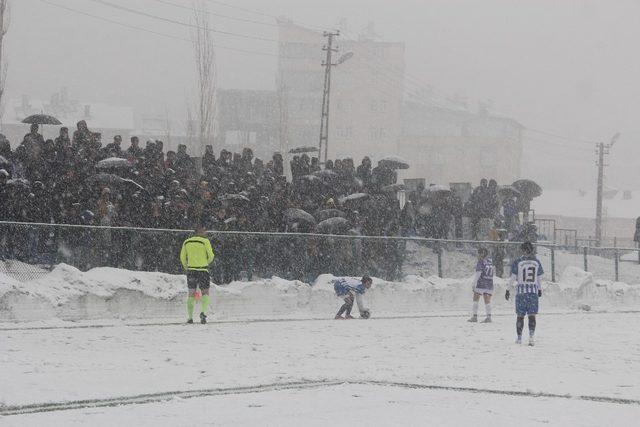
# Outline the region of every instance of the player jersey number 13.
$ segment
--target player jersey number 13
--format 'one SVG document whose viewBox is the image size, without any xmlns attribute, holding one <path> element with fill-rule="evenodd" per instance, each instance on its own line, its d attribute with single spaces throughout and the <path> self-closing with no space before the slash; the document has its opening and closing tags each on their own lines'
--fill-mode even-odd
<svg viewBox="0 0 640 427">
<path fill-rule="evenodd" d="M 537 282 L 538 270 L 538 263 L 534 261 L 528 262 L 521 262 L 519 266 L 519 270 L 518 277 L 519 282 L 523 284 L 534 284 Z"/>
</svg>

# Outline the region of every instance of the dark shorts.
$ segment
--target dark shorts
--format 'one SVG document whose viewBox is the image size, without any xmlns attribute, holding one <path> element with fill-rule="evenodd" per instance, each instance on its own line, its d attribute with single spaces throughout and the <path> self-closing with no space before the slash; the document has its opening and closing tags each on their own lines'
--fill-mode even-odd
<svg viewBox="0 0 640 427">
<path fill-rule="evenodd" d="M 533 315 L 538 314 L 538 304 L 539 298 L 537 293 L 525 293 L 516 295 L 516 313 L 518 316 Z"/>
<path fill-rule="evenodd" d="M 206 271 L 187 271 L 187 283 L 188 289 L 194 289 L 198 288 L 203 289 L 210 289 L 210 274 Z"/>
</svg>

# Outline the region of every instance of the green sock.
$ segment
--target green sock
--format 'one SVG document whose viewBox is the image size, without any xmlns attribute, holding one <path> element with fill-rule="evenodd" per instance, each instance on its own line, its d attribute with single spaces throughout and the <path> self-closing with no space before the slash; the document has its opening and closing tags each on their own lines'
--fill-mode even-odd
<svg viewBox="0 0 640 427">
<path fill-rule="evenodd" d="M 209 304 L 210 300 L 210 296 L 208 295 L 202 295 L 201 298 L 201 312 L 207 314 Z"/>
<path fill-rule="evenodd" d="M 188 319 L 192 319 L 193 317 L 194 308 L 195 302 L 195 297 L 193 296 L 189 296 L 187 300 Z"/>
</svg>

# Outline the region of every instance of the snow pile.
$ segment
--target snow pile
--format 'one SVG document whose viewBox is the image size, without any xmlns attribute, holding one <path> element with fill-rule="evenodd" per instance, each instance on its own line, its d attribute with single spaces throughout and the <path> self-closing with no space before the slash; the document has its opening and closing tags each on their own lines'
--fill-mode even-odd
<svg viewBox="0 0 640 427">
<path fill-rule="evenodd" d="M 106 318 L 183 318 L 185 314 L 186 276 L 152 272 L 139 272 L 105 267 L 83 272 L 68 265 L 60 264 L 50 273 L 36 280 L 20 282 L 0 272 L 0 320 L 24 320 L 57 318 L 68 320 Z M 334 312 L 341 302 L 334 294 L 332 282 L 334 276 L 324 273 L 312 284 L 275 277 L 212 287 L 212 312 L 217 319 L 293 318 L 326 317 Z M 372 290 L 368 291 L 365 300 L 375 315 L 417 315 L 438 312 L 465 312 L 469 309 L 471 293 L 471 278 L 451 279 L 429 276 L 407 275 L 403 281 L 395 282 L 374 278 Z M 543 309 L 640 308 L 640 286 L 596 279 L 591 274 L 574 267 L 567 267 L 563 272 L 558 283 L 544 283 L 544 293 Z M 507 280 L 495 279 L 496 297 L 493 302 L 496 311 L 512 312 L 513 301 L 507 302 L 502 298 Z"/>
<path fill-rule="evenodd" d="M 559 285 L 560 289 L 578 289 L 584 286 L 587 286 L 595 283 L 593 277 L 593 273 L 584 271 L 578 268 L 574 267 L 567 267 L 562 274 Z"/>
<path fill-rule="evenodd" d="M 20 282 L 5 274 L 0 273 L 0 319 L 49 318 L 53 317 L 70 318 L 122 317 L 131 312 L 140 312 L 139 316 L 150 315 L 163 316 L 181 297 L 186 287 L 186 280 L 184 276 L 176 276 L 162 273 L 140 272 L 105 267 L 83 272 L 74 267 L 61 263 L 51 272 L 32 281 Z"/>
<path fill-rule="evenodd" d="M 570 266 L 565 268 L 561 275 L 559 283 L 547 283 L 545 294 L 553 301 L 554 305 L 590 310 L 593 305 L 601 308 L 606 307 L 624 308 L 640 306 L 640 285 L 630 285 L 625 283 L 599 279 L 595 279 L 593 273 L 584 271 L 578 268 Z"/>
</svg>

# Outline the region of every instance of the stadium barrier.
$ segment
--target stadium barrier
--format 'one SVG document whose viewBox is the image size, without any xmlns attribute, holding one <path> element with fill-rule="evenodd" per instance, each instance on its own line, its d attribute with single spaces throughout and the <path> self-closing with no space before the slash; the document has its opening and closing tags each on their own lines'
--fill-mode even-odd
<svg viewBox="0 0 640 427">
<path fill-rule="evenodd" d="M 418 237 L 384 236 L 362 236 L 358 235 L 227 231 L 210 231 L 209 235 L 217 258 L 211 268 L 213 282 L 223 284 L 235 280 L 250 280 L 254 277 L 279 277 L 312 283 L 318 275 L 325 273 L 356 276 L 367 274 L 389 280 L 400 280 L 407 275 L 467 278 L 474 274 L 476 250 L 482 246 L 488 248 L 496 266 L 496 274 L 506 279 L 509 275 L 509 261 L 518 256 L 520 242 L 433 239 Z M 65 263 L 83 270 L 105 266 L 144 271 L 157 271 L 180 274 L 179 252 L 183 240 L 194 232 L 190 230 L 13 222 L 0 221 L 0 272 L 22 281 L 38 279 L 48 273 L 56 264 Z M 592 273 L 596 279 L 612 280 L 633 283 L 640 283 L 640 248 L 579 246 L 573 241 L 569 245 L 535 242 L 536 250 L 545 270 L 547 279 L 556 282 L 567 267 L 581 268 Z"/>
</svg>

